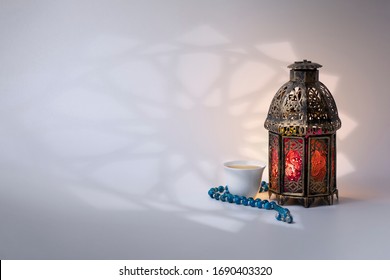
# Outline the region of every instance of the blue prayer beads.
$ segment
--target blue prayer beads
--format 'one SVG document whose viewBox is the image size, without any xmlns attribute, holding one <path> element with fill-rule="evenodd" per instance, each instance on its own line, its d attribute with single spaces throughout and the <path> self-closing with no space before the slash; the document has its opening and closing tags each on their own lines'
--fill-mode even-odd
<svg viewBox="0 0 390 280">
<path fill-rule="evenodd" d="M 273 201 L 269 202 L 268 200 L 255 199 L 251 197 L 246 198 L 245 196 L 240 196 L 231 194 L 228 189 L 228 186 L 224 187 L 223 185 L 218 187 L 212 188 L 208 191 L 208 195 L 213 199 L 219 200 L 223 202 L 236 203 L 234 204 L 255 207 L 259 208 L 259 209 L 263 208 L 267 210 L 273 210 L 277 211 L 276 216 L 275 216 L 278 221 L 282 221 L 288 223 L 293 223 L 293 218 L 290 212 L 287 208 L 282 207 Z M 268 191 L 268 184 L 264 181 L 261 182 L 260 192 Z"/>
</svg>

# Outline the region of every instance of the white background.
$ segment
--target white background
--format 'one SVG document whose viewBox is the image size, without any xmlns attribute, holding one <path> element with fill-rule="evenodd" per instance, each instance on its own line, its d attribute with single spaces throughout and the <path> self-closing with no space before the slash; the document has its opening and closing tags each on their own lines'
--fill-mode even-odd
<svg viewBox="0 0 390 280">
<path fill-rule="evenodd" d="M 390 5 L 388 1 L 217 1 L 191 1 L 15 1 L 1 0 L 0 5 L 0 259 L 325 259 L 390 259 L 389 247 L 390 221 L 387 206 L 390 200 L 388 160 L 389 116 L 390 95 L 388 91 L 390 35 Z M 338 134 L 338 185 L 341 200 L 333 206 L 320 206 L 307 209 L 294 204 L 289 207 L 296 221 L 292 225 L 276 222 L 273 212 L 220 204 L 207 198 L 209 188 L 223 183 L 222 162 L 235 159 L 257 159 L 267 162 L 267 132 L 263 126 L 272 97 L 289 76 L 287 65 L 303 58 L 322 64 L 320 79 L 333 93 L 343 125 Z"/>
</svg>

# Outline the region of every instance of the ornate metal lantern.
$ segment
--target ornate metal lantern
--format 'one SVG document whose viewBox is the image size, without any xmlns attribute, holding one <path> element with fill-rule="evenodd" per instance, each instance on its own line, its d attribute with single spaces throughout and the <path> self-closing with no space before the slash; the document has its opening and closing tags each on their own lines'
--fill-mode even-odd
<svg viewBox="0 0 390 280">
<path fill-rule="evenodd" d="M 269 132 L 269 196 L 275 194 L 279 203 L 283 205 L 288 198 L 302 199 L 305 207 L 309 207 L 315 198 L 324 198 L 329 204 L 333 204 L 334 194 L 338 200 L 338 192 L 336 184 L 336 132 L 341 126 L 335 102 L 330 92 L 324 84 L 319 81 L 319 69 L 322 65 L 304 60 L 288 66 L 290 70 L 290 81 L 284 84 L 277 92 L 272 101 L 264 126 Z"/>
</svg>

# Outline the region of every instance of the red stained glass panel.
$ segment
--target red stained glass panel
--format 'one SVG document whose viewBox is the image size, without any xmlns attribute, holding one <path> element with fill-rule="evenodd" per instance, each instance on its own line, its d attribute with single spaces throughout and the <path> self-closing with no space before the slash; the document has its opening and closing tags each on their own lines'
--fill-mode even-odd
<svg viewBox="0 0 390 280">
<path fill-rule="evenodd" d="M 279 145 L 278 136 L 273 134 L 270 134 L 270 163 L 270 188 L 273 190 L 278 190 L 279 186 Z"/>
<path fill-rule="evenodd" d="M 303 178 L 302 180 L 304 169 L 303 171 L 304 157 L 304 142 L 302 138 L 284 138 L 283 142 L 284 146 L 284 187 L 283 191 L 291 193 L 303 193 Z"/>
<path fill-rule="evenodd" d="M 327 192 L 327 175 L 328 169 L 327 171 L 328 153 L 328 148 L 329 138 L 314 138 L 310 140 L 310 190 L 309 189 L 310 194 L 323 194 Z"/>
<path fill-rule="evenodd" d="M 285 167 L 285 175 L 287 179 L 287 180 L 296 182 L 300 179 L 301 175 L 302 167 L 302 159 L 299 152 L 294 150 L 290 150 L 287 154 L 286 156 Z"/>
</svg>

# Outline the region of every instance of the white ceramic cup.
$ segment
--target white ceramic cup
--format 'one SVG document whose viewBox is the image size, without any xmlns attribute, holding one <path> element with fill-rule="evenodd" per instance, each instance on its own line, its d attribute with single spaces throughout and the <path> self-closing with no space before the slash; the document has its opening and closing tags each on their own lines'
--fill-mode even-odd
<svg viewBox="0 0 390 280">
<path fill-rule="evenodd" d="M 262 175 L 266 165 L 263 162 L 254 160 L 238 160 L 234 161 L 224 162 L 224 169 L 225 181 L 230 193 L 237 195 L 249 197 L 254 197 L 257 193 L 259 189 L 261 183 Z"/>
</svg>

